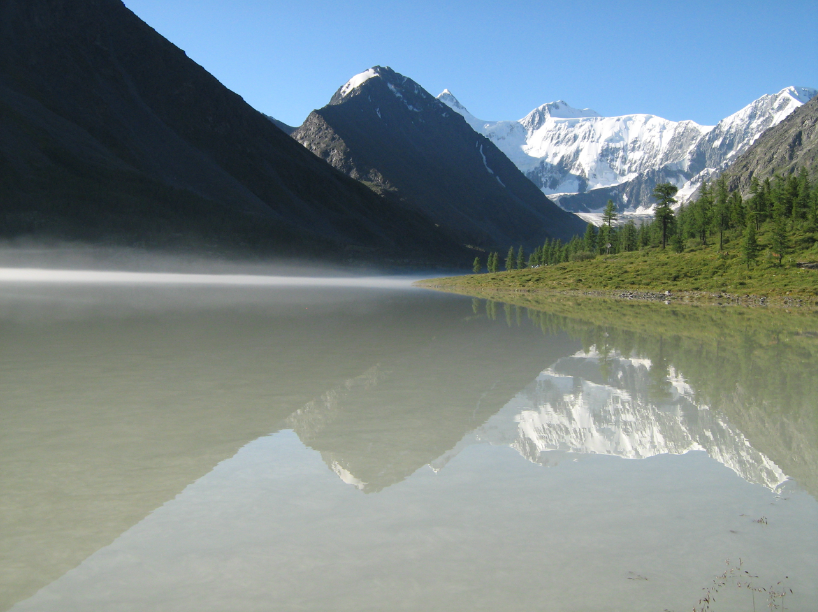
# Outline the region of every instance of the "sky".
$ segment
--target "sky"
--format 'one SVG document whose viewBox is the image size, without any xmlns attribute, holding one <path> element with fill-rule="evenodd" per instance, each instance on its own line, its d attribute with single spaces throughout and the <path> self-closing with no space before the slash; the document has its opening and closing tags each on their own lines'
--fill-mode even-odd
<svg viewBox="0 0 818 612">
<path fill-rule="evenodd" d="M 256 109 L 296 127 L 312 110 L 326 105 L 334 92 L 353 76 L 375 65 L 389 66 L 436 95 L 448 88 L 473 115 L 486 120 L 517 120 L 541 104 L 561 99 L 578 108 L 590 108 L 605 116 L 648 112 L 675 121 L 687 119 L 710 126 L 761 96 L 791 85 L 818 88 L 818 0 L 688 0 L 671 4 L 652 0 L 591 1 L 479 0 L 414 0 L 410 1 L 334 0 L 124 0 L 125 5 Z"/>
</svg>

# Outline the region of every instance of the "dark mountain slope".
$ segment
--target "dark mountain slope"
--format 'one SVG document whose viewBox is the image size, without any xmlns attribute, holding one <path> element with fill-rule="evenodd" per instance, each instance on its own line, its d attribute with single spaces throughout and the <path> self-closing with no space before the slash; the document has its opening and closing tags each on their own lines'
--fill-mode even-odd
<svg viewBox="0 0 818 612">
<path fill-rule="evenodd" d="M 246 249 L 299 254 L 331 254 L 344 248 L 370 255 L 463 257 L 461 248 L 423 216 L 397 207 L 314 157 L 133 14 L 118 0 L 0 0 L 0 231 L 3 237 L 44 236 L 111 243 Z"/>
<path fill-rule="evenodd" d="M 447 229 L 460 232 L 463 240 L 486 247 L 496 247 L 521 242 L 529 246 L 542 243 L 546 237 L 565 239 L 584 230 L 584 224 L 577 217 L 560 209 L 543 195 L 492 142 L 474 131 L 465 120 L 412 81 L 388 68 L 375 67 L 355 77 L 335 94 L 327 106 L 310 114 L 304 124 L 293 133 L 293 137 L 314 153 L 345 173 L 370 185 L 379 192 L 395 194 L 410 209 L 422 212 Z"/>
<path fill-rule="evenodd" d="M 806 168 L 811 182 L 818 180 L 818 97 L 814 97 L 793 112 L 782 122 L 763 133 L 754 144 L 727 169 L 731 189 L 737 188 L 743 193 L 749 193 L 751 179 L 755 176 L 762 181 L 776 174 L 798 174 L 802 168 Z"/>
<path fill-rule="evenodd" d="M 273 117 L 268 115 L 267 118 L 275 125 L 280 129 L 286 133 L 286 134 L 291 135 L 297 128 L 284 123 L 278 120 Z"/>
</svg>

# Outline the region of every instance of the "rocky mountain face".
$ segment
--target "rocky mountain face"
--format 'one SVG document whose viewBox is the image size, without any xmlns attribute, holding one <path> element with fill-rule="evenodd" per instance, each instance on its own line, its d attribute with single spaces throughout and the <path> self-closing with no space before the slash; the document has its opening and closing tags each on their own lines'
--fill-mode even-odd
<svg viewBox="0 0 818 612">
<path fill-rule="evenodd" d="M 461 241 L 484 247 L 506 247 L 510 244 L 537 245 L 549 237 L 566 239 L 583 231 L 583 223 L 575 216 L 564 212 L 547 198 L 489 139 L 475 132 L 460 115 L 432 96 L 412 80 L 389 69 L 377 66 L 355 76 L 335 93 L 327 106 L 313 112 L 293 134 L 294 138 L 315 154 L 346 174 L 395 199 L 408 209 L 427 215 L 442 227 L 459 234 Z"/>
<path fill-rule="evenodd" d="M 120 245 L 269 253 L 342 259 L 347 255 L 365 259 L 433 257 L 436 261 L 464 261 L 464 250 L 447 234 L 422 215 L 394 204 L 316 158 L 129 11 L 120 0 L 0 0 L 0 201 L 0 237 L 68 240 Z"/>
<path fill-rule="evenodd" d="M 762 181 L 766 178 L 771 178 L 776 172 L 783 175 L 799 173 L 805 167 L 812 182 L 818 180 L 818 96 L 797 109 L 777 125 L 767 131 L 743 154 L 729 168 L 731 189 L 737 188 L 744 194 L 749 193 L 751 179 L 755 177 Z"/>
<path fill-rule="evenodd" d="M 659 182 L 670 182 L 679 187 L 678 201 L 684 202 L 694 194 L 703 180 L 712 178 L 733 161 L 767 129 L 777 124 L 818 92 L 809 88 L 788 87 L 777 94 L 764 96 L 714 126 L 701 126 L 691 121 L 675 122 L 651 115 L 640 114 L 617 117 L 602 117 L 590 109 L 574 109 L 562 101 L 545 104 L 518 121 L 485 121 L 475 118 L 447 89 L 437 98 L 463 116 L 474 129 L 493 141 L 540 189 L 567 210 L 587 212 L 601 209 L 612 198 L 623 211 L 648 212 L 652 209 L 652 190 Z"/>
</svg>

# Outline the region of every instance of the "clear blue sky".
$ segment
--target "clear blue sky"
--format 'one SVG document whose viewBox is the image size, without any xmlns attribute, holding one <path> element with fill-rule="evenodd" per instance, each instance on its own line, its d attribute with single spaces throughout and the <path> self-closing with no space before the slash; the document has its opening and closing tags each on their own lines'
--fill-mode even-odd
<svg viewBox="0 0 818 612">
<path fill-rule="evenodd" d="M 766 93 L 774 93 L 790 85 L 818 88 L 818 0 L 689 0 L 682 2 L 635 1 L 415 0 L 408 2 L 341 0 L 123 0 L 128 7 L 254 107 L 291 125 L 299 125 L 313 108 L 321 108 L 350 77 L 374 65 L 386 65 L 411 78 L 435 96 L 447 87 L 477 117 L 488 120 L 519 119 L 541 103 L 562 99 L 576 107 L 589 107 L 604 115 L 651 113 L 673 120 L 691 119 L 701 124 L 711 125 Z"/>
</svg>

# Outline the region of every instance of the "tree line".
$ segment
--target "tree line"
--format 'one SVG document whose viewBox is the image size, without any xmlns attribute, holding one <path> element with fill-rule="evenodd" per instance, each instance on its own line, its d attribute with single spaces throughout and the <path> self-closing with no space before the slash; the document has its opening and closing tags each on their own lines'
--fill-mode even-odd
<svg viewBox="0 0 818 612">
<path fill-rule="evenodd" d="M 792 250 L 790 232 L 818 233 L 818 182 L 810 182 L 806 168 L 802 168 L 798 174 L 780 175 L 760 181 L 754 176 L 751 182 L 749 198 L 743 199 L 738 190 L 729 191 L 727 175 L 723 174 L 710 184 L 705 180 L 699 189 L 697 199 L 675 210 L 677 187 L 667 182 L 656 186 L 653 195 L 657 203 L 652 219 L 638 225 L 632 218 L 623 224 L 616 224 L 619 217 L 614 201 L 609 200 L 602 214 L 602 224 L 599 228 L 589 222 L 583 236 L 574 236 L 570 241 L 548 240 L 526 255 L 522 246 L 510 247 L 502 263 L 499 252 L 490 252 L 485 262 L 478 256 L 473 261 L 473 272 L 499 272 L 501 264 L 506 271 L 590 259 L 603 255 L 634 251 L 650 247 L 669 248 L 678 253 L 684 252 L 691 243 L 704 246 L 718 244 L 718 251 L 724 250 L 726 236 L 740 237 L 742 257 L 748 268 L 755 262 L 761 251 L 757 236 L 762 229 L 769 235 L 768 246 L 772 257 L 782 266 L 784 256 Z"/>
</svg>

